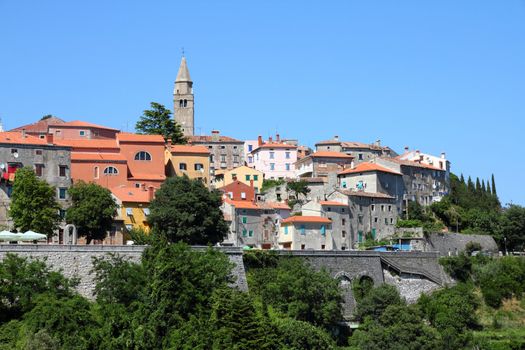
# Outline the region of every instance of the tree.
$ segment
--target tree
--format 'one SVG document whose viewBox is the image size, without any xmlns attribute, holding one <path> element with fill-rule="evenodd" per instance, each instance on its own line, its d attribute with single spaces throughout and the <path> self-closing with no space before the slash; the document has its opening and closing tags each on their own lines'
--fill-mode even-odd
<svg viewBox="0 0 525 350">
<path fill-rule="evenodd" d="M 51 236 L 57 227 L 60 220 L 59 211 L 60 207 L 56 200 L 56 190 L 44 181 L 38 179 L 32 169 L 28 167 L 25 167 L 17 170 L 13 187 L 13 193 L 9 213 L 13 220 L 14 226 L 22 231 L 26 231 L 31 230 Z"/>
<path fill-rule="evenodd" d="M 181 241 L 189 244 L 200 245 L 215 244 L 222 241 L 228 232 L 228 227 L 224 220 L 220 207 L 222 203 L 221 195 L 217 190 L 209 191 L 200 180 L 191 180 L 186 176 L 169 178 L 163 183 L 160 189 L 156 192 L 155 197 L 150 204 L 150 213 L 148 220 L 152 227 L 154 234 L 162 236 L 171 242 Z"/>
<path fill-rule="evenodd" d="M 80 181 L 72 186 L 68 191 L 72 200 L 72 204 L 66 214 L 66 221 L 75 225 L 79 236 L 85 236 L 88 244 L 94 239 L 104 239 L 111 228 L 113 222 L 113 218 L 116 212 L 117 206 L 109 190 L 94 183 L 87 183 Z"/>
<path fill-rule="evenodd" d="M 504 209 L 504 211 L 501 220 L 501 235 L 499 239 L 500 246 L 504 246 L 506 241 L 506 247 L 509 251 L 516 250 L 521 250 L 525 248 L 525 207 L 513 204 Z"/>
<path fill-rule="evenodd" d="M 58 297 L 68 297 L 73 295 L 73 289 L 79 281 L 66 279 L 61 273 L 50 270 L 43 261 L 35 260 L 29 260 L 13 254 L 7 254 L 0 264 L 0 323 L 14 319 L 19 318 L 34 307 L 36 297 L 43 293 L 56 295 Z"/>
<path fill-rule="evenodd" d="M 171 115 L 171 111 L 161 104 L 155 102 L 151 102 L 151 110 L 144 110 L 143 114 L 140 118 L 135 127 L 136 131 L 140 134 L 162 135 L 166 141 L 169 139 L 175 144 L 185 144 L 187 141 L 183 134 L 179 124 L 177 124 Z"/>
<path fill-rule="evenodd" d="M 314 271 L 304 260 L 293 258 L 280 259 L 276 268 L 253 269 L 249 277 L 251 291 L 266 303 L 287 316 L 298 320 L 305 321 L 317 326 L 330 327 L 342 319 L 342 307 L 343 297 L 338 281 L 334 279 L 325 271 Z"/>
<path fill-rule="evenodd" d="M 394 286 L 383 284 L 371 289 L 358 303 L 355 315 L 358 320 L 363 320 L 367 317 L 374 319 L 379 318 L 389 305 L 399 305 L 404 306 L 405 302 L 401 298 L 397 290 Z"/>
<path fill-rule="evenodd" d="M 310 187 L 309 189 L 308 184 L 309 183 L 304 180 L 300 180 L 296 181 L 292 181 L 287 183 L 287 190 L 293 192 L 295 196 L 296 200 L 300 200 L 299 196 L 301 195 L 306 196 L 310 191 Z"/>
<path fill-rule="evenodd" d="M 495 180 L 494 174 L 493 173 L 491 177 L 492 189 L 492 193 L 493 195 L 497 195 Z"/>
</svg>

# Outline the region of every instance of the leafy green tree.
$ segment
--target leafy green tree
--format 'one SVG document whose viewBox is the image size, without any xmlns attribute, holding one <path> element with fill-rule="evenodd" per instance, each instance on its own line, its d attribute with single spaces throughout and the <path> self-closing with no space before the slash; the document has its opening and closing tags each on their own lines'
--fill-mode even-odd
<svg viewBox="0 0 525 350">
<path fill-rule="evenodd" d="M 501 231 L 499 236 L 497 237 L 501 247 L 504 248 L 506 238 L 506 247 L 508 251 L 519 250 L 525 249 L 525 207 L 513 204 L 504 209 L 504 211 L 501 220 Z"/>
<path fill-rule="evenodd" d="M 24 232 L 31 230 L 51 236 L 57 227 L 60 220 L 59 211 L 60 207 L 56 200 L 56 190 L 44 181 L 37 178 L 33 170 L 29 167 L 25 167 L 17 170 L 13 187 L 13 191 L 9 213 L 13 220 L 14 226 Z"/>
<path fill-rule="evenodd" d="M 342 319 L 342 293 L 338 281 L 334 279 L 325 271 L 315 271 L 303 259 L 288 258 L 279 260 L 277 268 L 253 269 L 249 277 L 251 291 L 269 305 L 283 314 L 295 319 L 308 322 L 317 326 L 330 327 Z"/>
<path fill-rule="evenodd" d="M 93 259 L 93 268 L 92 273 L 96 274 L 94 279 L 96 283 L 95 290 L 96 299 L 98 303 L 116 304 L 116 303 L 128 306 L 133 302 L 139 300 L 144 291 L 146 282 L 146 277 L 145 272 L 141 264 L 135 263 L 117 255 L 112 254 L 110 255 Z"/>
<path fill-rule="evenodd" d="M 402 305 L 393 304 L 386 307 L 377 318 L 367 317 L 365 321 L 349 340 L 352 349 L 383 350 L 383 349 L 398 350 L 430 350 L 443 348 L 443 343 L 437 331 L 430 326 L 426 325 L 418 309 L 414 307 L 409 307 Z"/>
<path fill-rule="evenodd" d="M 264 178 L 263 183 L 261 190 L 262 192 L 266 192 L 268 189 L 279 186 L 284 184 L 286 182 L 282 179 L 265 179 Z"/>
<path fill-rule="evenodd" d="M 455 286 L 436 291 L 430 295 L 423 294 L 418 301 L 418 305 L 429 322 L 434 327 L 441 333 L 444 343 L 446 349 L 452 349 L 465 348 L 472 338 L 470 330 L 479 329 L 479 322 L 477 318 L 476 311 L 480 304 L 478 298 L 474 293 L 472 285 L 461 283 Z"/>
<path fill-rule="evenodd" d="M 138 133 L 141 134 L 162 135 L 165 140 L 171 139 L 172 143 L 177 144 L 185 144 L 187 141 L 182 132 L 180 125 L 176 123 L 174 119 L 171 115 L 171 111 L 161 104 L 155 102 L 151 102 L 151 110 L 144 110 L 143 114 L 136 124 L 135 128 Z"/>
<path fill-rule="evenodd" d="M 307 322 L 289 318 L 278 318 L 273 322 L 276 328 L 276 332 L 280 340 L 281 345 L 279 349 L 295 350 L 312 349 L 334 350 L 337 349 L 336 345 L 328 333 L 327 333 L 322 329 Z"/>
<path fill-rule="evenodd" d="M 79 281 L 66 279 L 61 273 L 50 270 L 43 261 L 35 260 L 29 260 L 13 254 L 7 254 L 0 264 L 0 323 L 11 320 L 20 318 L 23 314 L 31 310 L 35 304 L 35 298 L 40 294 L 46 293 L 55 295 L 58 297 L 68 297 L 73 295 L 73 289 Z"/>
<path fill-rule="evenodd" d="M 374 319 L 379 318 L 387 308 L 392 305 L 403 306 L 405 305 L 405 303 L 394 286 L 386 284 L 382 284 L 369 290 L 367 294 L 358 302 L 355 315 L 358 320 L 363 320 L 367 317 Z"/>
<path fill-rule="evenodd" d="M 294 195 L 296 200 L 300 200 L 300 195 L 304 196 L 305 198 L 310 191 L 310 189 L 308 186 L 308 182 L 304 180 L 298 180 L 296 181 L 291 181 L 287 183 L 287 191 L 291 191 Z"/>
<path fill-rule="evenodd" d="M 68 191 L 72 200 L 72 204 L 66 214 L 66 221 L 75 225 L 79 236 L 85 236 L 87 240 L 88 244 L 95 239 L 104 239 L 111 228 L 113 222 L 113 218 L 116 212 L 117 206 L 109 190 L 94 183 L 87 183 L 80 181 L 74 184 Z"/>
<path fill-rule="evenodd" d="M 229 230 L 220 208 L 222 203 L 221 194 L 216 190 L 209 191 L 200 180 L 192 180 L 185 176 L 168 178 L 157 192 L 154 199 L 150 204 L 150 213 L 148 220 L 152 227 L 154 233 L 164 237 L 171 242 L 181 241 L 189 244 L 198 245 L 214 244 L 223 240 Z"/>
</svg>

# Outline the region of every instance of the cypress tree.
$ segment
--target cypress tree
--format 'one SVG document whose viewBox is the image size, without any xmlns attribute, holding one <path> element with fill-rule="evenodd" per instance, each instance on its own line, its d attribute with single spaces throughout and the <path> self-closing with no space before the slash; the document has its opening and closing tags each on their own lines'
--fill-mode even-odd
<svg viewBox="0 0 525 350">
<path fill-rule="evenodd" d="M 486 192 L 486 188 L 485 183 L 483 178 L 481 188 L 483 194 L 485 195 L 487 191 Z"/>
<path fill-rule="evenodd" d="M 466 184 L 465 181 L 464 175 L 462 173 L 460 177 L 460 182 L 464 184 Z"/>
<path fill-rule="evenodd" d="M 476 185 L 475 189 L 477 194 L 479 194 L 481 191 L 481 186 L 480 181 L 478 176 L 476 179 L 476 183 L 475 187 Z"/>
<path fill-rule="evenodd" d="M 470 176 L 469 175 L 467 182 L 467 190 L 469 194 L 473 194 L 475 191 L 475 186 Z"/>
<path fill-rule="evenodd" d="M 485 191 L 489 194 L 492 194 L 491 188 L 489 183 L 487 180 L 487 190 Z"/>
<path fill-rule="evenodd" d="M 492 174 L 492 179 L 491 177 L 492 185 L 492 194 L 496 195 L 497 194 L 495 181 L 494 174 Z"/>
</svg>

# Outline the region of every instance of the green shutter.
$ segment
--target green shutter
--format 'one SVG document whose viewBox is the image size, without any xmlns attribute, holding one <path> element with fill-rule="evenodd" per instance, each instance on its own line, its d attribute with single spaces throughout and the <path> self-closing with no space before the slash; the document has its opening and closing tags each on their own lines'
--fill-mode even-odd
<svg viewBox="0 0 525 350">
<path fill-rule="evenodd" d="M 253 179 L 254 181 L 258 181 L 258 175 L 253 175 Z"/>
<path fill-rule="evenodd" d="M 242 234 L 243 237 L 246 237 L 247 235 L 247 230 L 245 229 L 243 229 Z"/>
<path fill-rule="evenodd" d="M 247 223 L 247 217 L 243 216 L 242 219 L 242 223 L 245 224 Z"/>
<path fill-rule="evenodd" d="M 250 181 L 250 175 L 245 175 L 245 177 L 246 181 Z"/>
</svg>

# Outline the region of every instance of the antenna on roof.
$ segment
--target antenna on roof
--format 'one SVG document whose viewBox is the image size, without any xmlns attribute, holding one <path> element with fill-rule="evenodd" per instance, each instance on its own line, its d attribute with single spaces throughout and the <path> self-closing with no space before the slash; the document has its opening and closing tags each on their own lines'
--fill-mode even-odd
<svg viewBox="0 0 525 350">
<path fill-rule="evenodd" d="M 0 132 L 4 132 L 3 123 L 2 124 L 2 119 L 0 116 Z"/>
</svg>

